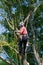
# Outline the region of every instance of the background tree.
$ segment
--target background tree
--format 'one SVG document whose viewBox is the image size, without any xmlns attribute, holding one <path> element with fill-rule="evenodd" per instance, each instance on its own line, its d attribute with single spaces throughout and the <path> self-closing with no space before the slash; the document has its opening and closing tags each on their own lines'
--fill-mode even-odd
<svg viewBox="0 0 43 65">
<path fill-rule="evenodd" d="M 43 22 L 42 21 L 43 21 L 43 4 L 40 5 L 40 6 L 38 6 L 38 10 L 36 6 L 37 5 L 36 0 L 31 0 L 29 1 L 29 0 L 18 0 L 16 1 L 16 0 L 0 0 L 0 8 L 2 12 L 0 13 L 3 18 L 3 20 L 2 21 L 0 21 L 1 23 L 6 28 L 6 32 L 2 34 L 5 35 L 5 37 L 7 37 L 7 40 L 11 46 L 11 47 L 13 47 L 13 49 L 16 43 L 19 42 L 17 41 L 17 37 L 14 31 L 16 30 L 16 28 L 19 28 L 19 26 L 18 25 L 20 21 L 23 21 L 23 19 L 26 24 L 27 24 L 27 29 L 29 34 L 29 38 L 31 43 L 33 43 L 33 44 L 31 44 L 31 50 L 32 50 L 31 52 L 34 50 L 35 47 L 35 52 L 36 50 L 39 50 L 37 51 L 38 52 L 38 56 L 40 52 L 40 45 L 43 43 L 43 33 L 42 33 L 43 32 L 42 29 L 43 29 Z M 9 47 L 4 47 L 5 50 L 5 49 L 9 56 L 14 59 L 13 56 L 14 56 L 14 53 L 12 54 L 13 51 L 9 49 Z M 40 58 L 38 59 L 38 57 L 37 54 L 35 55 L 37 57 L 36 59 L 38 59 L 37 61 L 38 63 L 40 65 L 41 62 L 39 62 Z M 35 64 L 37 64 L 34 56 L 34 59 L 32 59 L 33 61 L 35 61 Z M 34 55 L 31 54 L 33 58 Z M 30 64 L 32 63 L 34 64 L 32 61 L 31 62 Z M 34 10 L 35 7 L 36 7 L 36 9 Z M 34 45 L 34 42 L 36 45 Z M 32 48 L 32 45 L 33 45 L 33 48 Z M 37 10 L 36 12 L 35 10 Z M 34 13 L 33 11 L 35 11 Z M 40 3 L 37 3 L 40 4 Z M 36 49 L 35 46 L 36 46 Z M 29 18 L 31 18 L 29 19 Z M 6 32 L 8 32 L 6 33 Z M 16 48 L 18 48 L 16 47 Z M 12 52 L 10 53 L 10 52 Z M 11 55 L 13 55 L 11 56 Z M 30 59 L 31 60 L 31 58 Z M 12 62 L 12 60 L 11 61 Z M 29 60 L 28 60 L 30 62 Z M 2 13 L 3 12 L 3 13 Z M 28 14 L 29 14 L 29 15 Z M 28 16 L 27 15 L 28 15 Z M 28 23 L 27 22 L 28 22 Z M 37 44 L 36 43 L 37 43 Z M 8 49 L 8 50 L 7 49 Z M 8 53 L 9 52 L 9 53 Z M 34 54 L 35 54 L 35 53 Z M 28 54 L 29 55 L 29 54 Z M 30 56 L 31 57 L 31 56 Z"/>
</svg>

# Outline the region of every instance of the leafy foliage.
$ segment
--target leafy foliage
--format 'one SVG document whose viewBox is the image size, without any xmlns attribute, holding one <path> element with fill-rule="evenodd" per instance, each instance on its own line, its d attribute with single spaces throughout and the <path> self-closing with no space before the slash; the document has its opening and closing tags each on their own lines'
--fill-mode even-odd
<svg viewBox="0 0 43 65">
<path fill-rule="evenodd" d="M 4 9 L 4 14 L 2 13 L 0 13 L 3 18 L 3 21 L 2 19 L 1 24 L 6 28 L 6 32 L 2 34 L 4 35 L 0 36 L 0 40 L 2 37 L 2 41 L 3 40 L 5 36 L 5 41 L 6 39 L 8 43 L 9 41 L 9 45 L 14 48 L 14 45 L 18 45 L 15 43 L 18 43 L 17 39 L 15 37 L 14 30 L 18 27 L 19 29 L 18 23 L 19 25 L 19 22 L 24 20 L 30 11 L 32 11 L 33 13 L 34 7 L 35 2 L 36 4 L 36 0 L 24 0 L 26 1 L 22 0 L 0 0 L 1 4 L 0 5 L 0 10 L 1 8 L 3 12 Z M 40 7 L 39 7 L 34 15 L 34 18 L 32 22 L 34 29 L 37 43 L 36 41 L 36 43 L 37 49 L 40 54 L 40 52 L 41 46 L 43 42 L 43 5 L 42 3 Z M 15 58 L 15 54 L 13 50 L 12 50 L 8 47 L 5 46 L 3 47 L 10 57 L 13 59 Z M 28 23 L 27 30 L 28 30 L 29 40 L 32 44 L 33 42 L 33 35 L 31 29 L 30 23 Z M 34 55 L 32 55 L 32 53 L 29 54 L 30 61 L 28 60 L 30 63 L 30 65 L 32 65 L 33 62 L 33 65 L 35 65 L 34 62 L 35 60 L 36 65 L 37 65 L 36 60 L 34 57 Z M 1 40 L 0 45 L 2 44 L 3 46 L 3 44 L 7 45 L 8 44 L 4 42 L 4 44 Z M 11 26 L 9 26 L 8 22 L 9 22 Z M 32 47 L 31 48 L 32 51 L 29 52 L 32 52 L 33 52 Z M 13 27 L 13 31 L 12 28 L 9 27 Z M 7 17 L 7 21 L 6 19 Z M 9 31 L 9 32 L 8 33 L 8 31 Z M 32 45 L 31 44 L 31 46 L 32 46 Z M 3 64 L 4 64 L 4 63 L 3 62 Z M 6 65 L 6 64 L 5 63 L 5 65 Z"/>
</svg>

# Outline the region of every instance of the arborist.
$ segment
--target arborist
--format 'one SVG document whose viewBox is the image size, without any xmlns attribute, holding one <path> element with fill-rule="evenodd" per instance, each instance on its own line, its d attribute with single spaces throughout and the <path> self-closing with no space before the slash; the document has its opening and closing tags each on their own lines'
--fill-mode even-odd
<svg viewBox="0 0 43 65">
<path fill-rule="evenodd" d="M 20 30 L 16 30 L 18 31 L 16 32 L 20 34 L 19 43 L 19 52 L 21 56 L 22 54 L 22 44 L 23 46 L 23 54 L 25 55 L 26 44 L 28 39 L 28 33 L 26 27 L 25 27 L 23 22 L 20 22 L 19 25 L 20 26 Z"/>
</svg>

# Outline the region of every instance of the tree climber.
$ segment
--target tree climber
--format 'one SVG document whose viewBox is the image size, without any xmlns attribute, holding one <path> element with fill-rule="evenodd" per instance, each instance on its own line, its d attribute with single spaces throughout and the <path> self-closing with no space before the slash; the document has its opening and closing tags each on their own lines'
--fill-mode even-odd
<svg viewBox="0 0 43 65">
<path fill-rule="evenodd" d="M 25 27 L 23 22 L 21 22 L 19 23 L 20 29 L 21 30 L 17 30 L 17 34 L 18 32 L 20 34 L 19 43 L 19 50 L 20 56 L 22 53 L 22 45 L 23 47 L 23 54 L 25 55 L 26 43 L 27 43 L 28 35 L 26 27 Z"/>
</svg>

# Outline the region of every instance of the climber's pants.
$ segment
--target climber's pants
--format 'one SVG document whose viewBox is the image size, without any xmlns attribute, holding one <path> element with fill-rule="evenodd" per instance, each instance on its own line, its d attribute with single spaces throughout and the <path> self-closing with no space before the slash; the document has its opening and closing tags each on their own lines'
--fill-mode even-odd
<svg viewBox="0 0 43 65">
<path fill-rule="evenodd" d="M 22 54 L 23 53 L 25 55 L 26 44 L 27 42 L 27 38 L 24 38 L 23 36 L 22 40 L 19 40 L 19 53 Z"/>
</svg>

